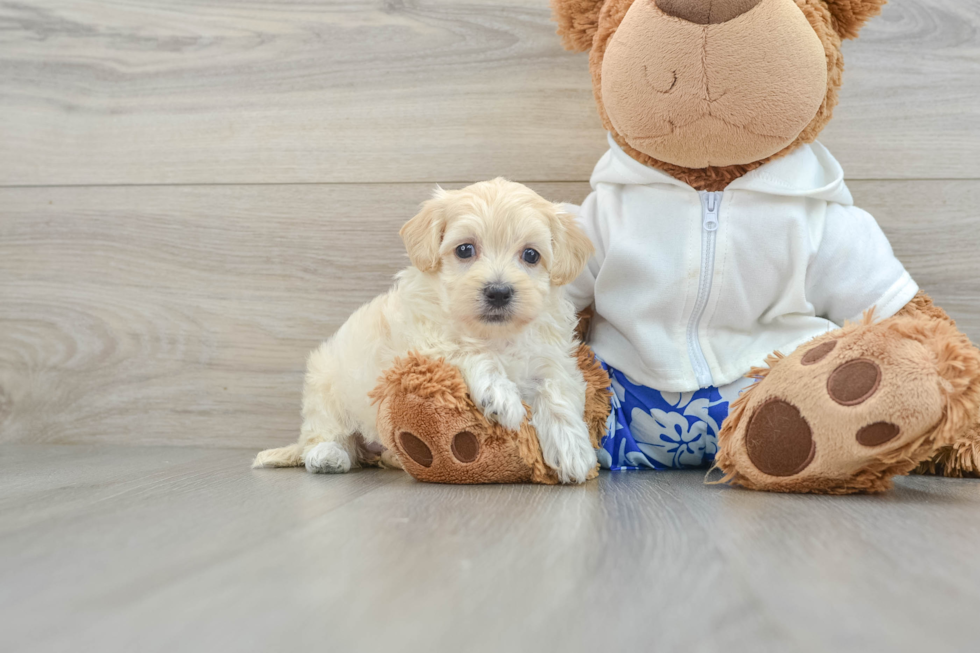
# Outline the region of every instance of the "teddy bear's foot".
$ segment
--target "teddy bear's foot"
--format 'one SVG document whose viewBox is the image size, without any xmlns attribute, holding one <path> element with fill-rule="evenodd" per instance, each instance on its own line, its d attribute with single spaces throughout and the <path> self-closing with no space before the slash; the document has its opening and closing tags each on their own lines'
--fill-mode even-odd
<svg viewBox="0 0 980 653">
<path fill-rule="evenodd" d="M 719 437 L 720 450 L 715 463 L 733 484 L 759 490 L 840 494 L 888 490 L 893 475 L 906 474 L 948 445 L 967 428 L 980 400 L 980 354 L 950 322 L 900 317 L 873 324 L 869 314 L 864 321 L 814 340 L 787 357 L 770 356 L 769 369 L 753 370 L 760 380 L 735 403 Z"/>
<path fill-rule="evenodd" d="M 469 398 L 465 382 L 456 368 L 444 362 L 410 354 L 386 372 L 382 381 L 371 396 L 380 402 L 378 428 L 385 446 L 395 454 L 406 472 L 420 481 L 457 484 L 502 483 L 557 483 L 557 476 L 543 464 L 533 429 L 525 422 L 516 434 L 497 424 L 489 422 Z"/>
<path fill-rule="evenodd" d="M 432 360 L 413 353 L 398 361 L 386 372 L 371 397 L 380 403 L 377 425 L 383 441 L 409 474 L 421 481 L 457 484 L 502 483 L 532 483 L 555 484 L 560 481 L 554 471 L 545 464 L 534 429 L 526 419 L 516 433 L 488 420 L 470 399 L 463 377 L 456 368 L 440 360 Z M 595 445 L 603 434 L 609 409 L 608 377 L 588 348 L 583 347 L 578 359 L 588 386 L 585 418 Z M 594 468 L 587 478 L 596 478 L 598 471 Z"/>
<path fill-rule="evenodd" d="M 980 478 L 980 421 L 976 421 L 951 444 L 943 447 L 930 459 L 924 462 L 914 471 L 919 474 L 938 475 L 953 478 Z"/>
</svg>

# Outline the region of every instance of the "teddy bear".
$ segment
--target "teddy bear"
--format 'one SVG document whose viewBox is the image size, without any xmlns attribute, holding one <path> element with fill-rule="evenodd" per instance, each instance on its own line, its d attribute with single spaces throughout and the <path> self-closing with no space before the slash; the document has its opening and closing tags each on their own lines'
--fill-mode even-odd
<svg viewBox="0 0 980 653">
<path fill-rule="evenodd" d="M 753 490 L 834 494 L 885 491 L 895 476 L 915 472 L 974 477 L 980 470 L 980 352 L 906 272 L 874 218 L 854 205 L 838 161 L 815 139 L 831 119 L 842 82 L 841 40 L 856 38 L 864 24 L 879 13 L 885 0 L 551 0 L 562 43 L 570 50 L 588 53 L 595 98 L 610 147 L 591 175 L 592 194 L 574 211 L 597 249 L 585 272 L 566 288 L 583 317 L 593 361 L 610 379 L 609 412 L 598 443 L 600 465 L 611 470 L 715 467 L 725 482 Z M 392 370 L 378 422 L 387 424 L 392 445 L 410 473 L 423 480 L 467 482 L 467 467 L 427 476 L 398 441 L 408 405 L 426 406 L 421 377 L 452 386 L 450 371 L 415 360 L 415 372 Z M 509 439 L 509 448 L 529 448 L 530 432 L 503 434 L 476 419 L 459 386 L 454 386 L 454 419 L 435 420 L 419 439 L 428 450 L 447 446 L 468 414 L 467 431 L 479 442 Z M 507 457 L 487 445 L 478 478 L 539 481 L 548 474 L 515 473 L 515 463 L 496 465 L 490 459 Z M 518 455 L 528 469 L 538 460 Z"/>
</svg>

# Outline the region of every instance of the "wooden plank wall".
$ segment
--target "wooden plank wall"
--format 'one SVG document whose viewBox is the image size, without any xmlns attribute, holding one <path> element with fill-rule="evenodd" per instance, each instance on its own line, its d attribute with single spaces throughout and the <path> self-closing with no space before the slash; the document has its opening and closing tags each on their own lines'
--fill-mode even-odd
<svg viewBox="0 0 980 653">
<path fill-rule="evenodd" d="M 175 444 L 258 447 L 289 441 L 297 431 L 300 381 L 306 354 L 357 306 L 386 287 L 392 275 L 407 262 L 396 232 L 437 182 L 452 186 L 500 175 L 523 181 L 553 199 L 580 201 L 588 191 L 587 178 L 606 145 L 593 105 L 586 57 L 561 51 L 545 0 L 432 1 L 300 0 L 36 0 L 29 3 L 0 2 L 0 442 Z M 843 163 L 858 204 L 874 213 L 913 274 L 980 342 L 980 4 L 961 0 L 893 0 L 859 40 L 845 45 L 848 70 L 841 105 L 822 139 Z"/>
</svg>

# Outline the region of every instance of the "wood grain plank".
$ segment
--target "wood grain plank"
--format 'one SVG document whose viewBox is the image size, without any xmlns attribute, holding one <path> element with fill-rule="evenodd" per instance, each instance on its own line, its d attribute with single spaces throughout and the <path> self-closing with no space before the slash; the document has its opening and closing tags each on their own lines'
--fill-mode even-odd
<svg viewBox="0 0 980 653">
<path fill-rule="evenodd" d="M 0 509 L 5 518 L 0 526 L 0 586 L 0 604 L 3 608 L 0 650 L 87 650 L 67 642 L 51 647 L 52 633 L 65 634 L 108 617 L 131 597 L 150 594 L 184 576 L 193 575 L 221 560 L 233 558 L 263 541 L 336 509 L 400 478 L 400 474 L 349 474 L 326 483 L 302 470 L 279 470 L 283 474 L 255 474 L 248 468 L 253 452 L 245 450 L 204 450 L 192 448 L 78 447 L 0 446 Z M 102 642 L 89 650 L 110 650 L 139 632 L 101 634 Z"/>
<path fill-rule="evenodd" d="M 609 650 L 772 651 L 971 650 L 976 636 L 969 617 L 980 605 L 980 566 L 975 555 L 980 509 L 977 481 L 924 478 L 899 479 L 896 491 L 877 497 L 782 496 L 703 485 L 702 471 L 604 473 L 585 487 L 457 487 L 417 484 L 401 472 L 368 470 L 344 476 L 313 476 L 299 470 L 249 470 L 250 451 L 232 450 L 0 445 L 0 496 L 18 495 L 2 508 L 15 527 L 0 532 L 0 648 L 21 651 L 258 651 L 279 650 L 398 651 Z"/>
<path fill-rule="evenodd" d="M 408 263 L 396 230 L 431 192 L 427 184 L 378 185 L 58 188 L 0 190 L 0 442 L 116 443 L 262 447 L 292 440 L 299 426 L 299 399 L 305 356 L 358 306 L 389 286 L 392 275 Z M 858 182 L 852 185 L 858 203 L 876 215 L 912 274 L 953 314 L 971 337 L 980 342 L 980 259 L 975 255 L 980 243 L 980 182 Z M 582 201 L 588 184 L 538 184 L 535 189 L 554 200 Z"/>
<path fill-rule="evenodd" d="M 586 57 L 562 52 L 544 0 L 484 0 L 480 2 L 351 0 L 311 3 L 306 0 L 217 0 L 204 4 L 190 0 L 40 0 L 32 3 L 0 2 L 0 185 L 450 181 L 476 180 L 501 175 L 522 180 L 586 180 L 606 145 L 593 104 Z M 824 138 L 854 179 L 980 178 L 980 89 L 980 6 L 958 0 L 902 0 L 890 3 L 861 39 L 845 45 L 848 69 L 841 105 Z"/>
</svg>

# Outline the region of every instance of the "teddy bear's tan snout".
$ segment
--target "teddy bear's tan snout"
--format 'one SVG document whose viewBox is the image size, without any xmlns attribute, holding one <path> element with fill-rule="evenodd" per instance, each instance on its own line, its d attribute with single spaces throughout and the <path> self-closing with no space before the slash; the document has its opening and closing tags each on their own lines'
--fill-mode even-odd
<svg viewBox="0 0 980 653">
<path fill-rule="evenodd" d="M 613 128 L 631 147 L 658 160 L 688 168 L 739 165 L 767 158 L 791 144 L 815 117 L 827 94 L 828 64 L 824 47 L 807 18 L 793 0 L 655 0 L 633 3 L 605 51 L 601 69 L 601 100 Z"/>
</svg>

